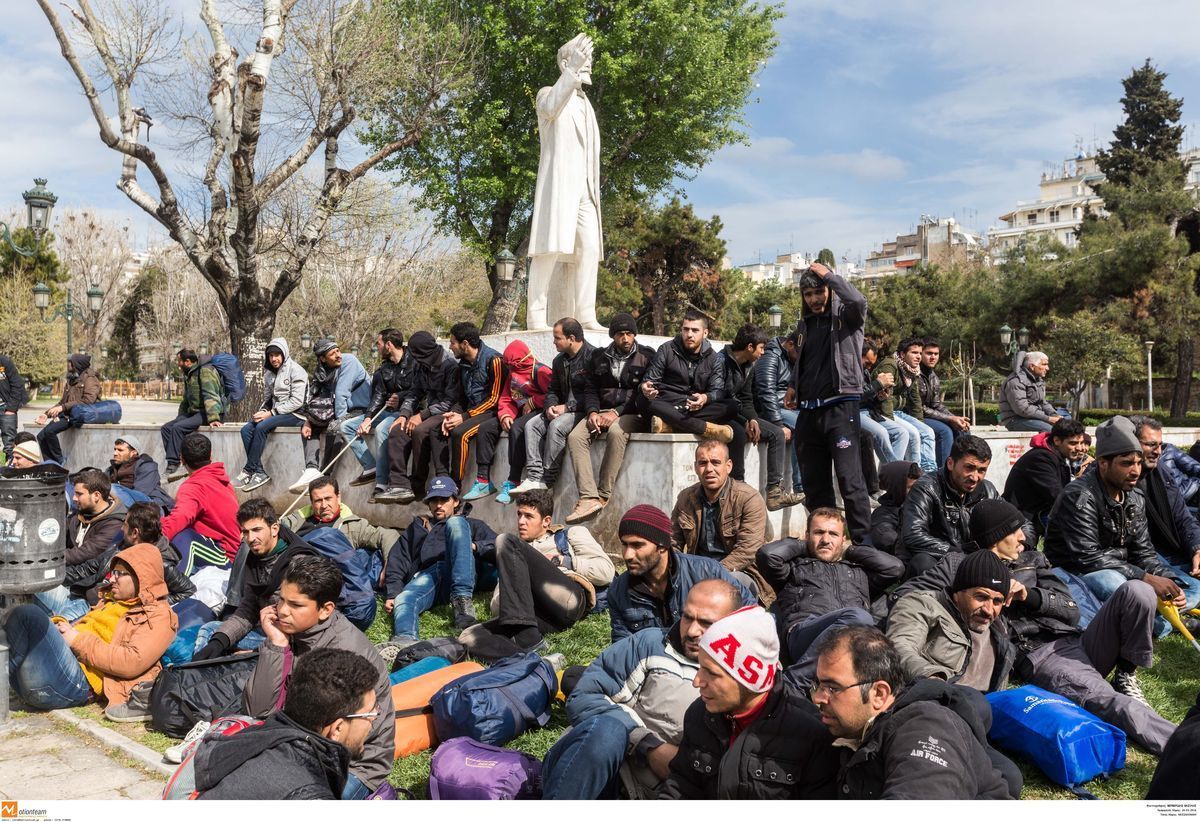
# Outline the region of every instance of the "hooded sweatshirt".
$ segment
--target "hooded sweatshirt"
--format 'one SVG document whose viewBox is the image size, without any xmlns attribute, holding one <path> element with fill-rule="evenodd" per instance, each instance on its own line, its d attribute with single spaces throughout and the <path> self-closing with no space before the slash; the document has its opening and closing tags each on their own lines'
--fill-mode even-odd
<svg viewBox="0 0 1200 822">
<path fill-rule="evenodd" d="M 237 520 L 238 501 L 223 464 L 219 462 L 213 462 L 192 471 L 177 491 L 175 508 L 162 521 L 162 533 L 170 540 L 186 528 L 193 528 L 196 532 L 217 542 L 222 546 L 230 563 L 234 560 L 241 542 L 241 530 Z"/>
<path fill-rule="evenodd" d="M 69 413 L 74 406 L 81 404 L 85 405 L 99 402 L 101 394 L 101 385 L 97 374 L 91 368 L 91 360 L 89 356 L 84 354 L 73 354 L 68 357 L 69 368 L 67 375 L 67 381 L 62 397 L 58 403 L 62 408 L 64 415 Z"/>
<path fill-rule="evenodd" d="M 425 419 L 452 410 L 461 412 L 465 402 L 458 373 L 458 364 L 428 331 L 418 331 L 409 338 L 408 353 L 417 364 L 413 388 L 402 400 L 400 415 L 407 418 L 420 411 Z"/>
<path fill-rule="evenodd" d="M 514 419 L 526 413 L 543 408 L 546 394 L 552 377 L 552 370 L 537 361 L 528 345 L 519 339 L 508 343 L 502 358 L 508 378 L 500 396 L 498 418 Z"/>
<path fill-rule="evenodd" d="M 98 692 L 106 698 L 110 706 L 126 703 L 133 687 L 144 681 L 153 681 L 161 669 L 160 659 L 174 639 L 178 626 L 177 617 L 166 601 L 167 587 L 164 580 L 162 556 L 155 546 L 141 542 L 118 553 L 113 561 L 120 560 L 130 567 L 138 581 L 137 600 L 119 603 L 106 598 L 74 625 L 79 632 L 70 645 L 94 688 L 93 675 L 98 679 Z"/>
<path fill-rule="evenodd" d="M 290 351 L 286 338 L 278 337 L 270 341 L 264 354 L 264 400 L 260 410 L 270 411 L 274 415 L 292 414 L 298 417 L 303 416 L 300 412 L 307 400 L 308 376 L 304 368 L 290 358 Z M 278 370 L 271 367 L 268 354 L 272 348 L 276 349 L 283 355 L 284 359 Z"/>
<path fill-rule="evenodd" d="M 880 488 L 885 492 L 880 499 L 880 505 L 871 515 L 871 539 L 873 547 L 893 555 L 899 538 L 901 509 L 907 493 L 907 480 L 910 469 L 915 463 L 902 460 L 885 463 L 879 470 Z"/>
</svg>

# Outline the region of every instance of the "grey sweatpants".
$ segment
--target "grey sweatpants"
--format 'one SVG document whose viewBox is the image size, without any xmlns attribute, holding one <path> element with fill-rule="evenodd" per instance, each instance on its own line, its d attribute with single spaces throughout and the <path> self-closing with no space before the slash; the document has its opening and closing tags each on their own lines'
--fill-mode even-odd
<svg viewBox="0 0 1200 822">
<path fill-rule="evenodd" d="M 1106 678 L 1121 658 L 1140 667 L 1150 667 L 1152 663 L 1152 634 L 1157 599 L 1150 586 L 1142 581 L 1133 580 L 1124 584 L 1107 600 L 1082 634 L 1063 637 L 1039 647 L 1027 656 L 1033 684 L 1065 697 L 1125 731 L 1126 735 L 1154 755 L 1160 755 L 1176 726 L 1143 704 L 1115 691 Z"/>
</svg>

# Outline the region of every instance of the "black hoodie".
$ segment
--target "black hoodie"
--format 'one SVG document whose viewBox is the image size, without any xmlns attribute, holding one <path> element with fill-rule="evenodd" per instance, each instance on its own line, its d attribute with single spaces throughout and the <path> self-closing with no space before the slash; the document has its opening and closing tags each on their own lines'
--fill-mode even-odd
<svg viewBox="0 0 1200 822">
<path fill-rule="evenodd" d="M 195 786 L 201 800 L 339 800 L 346 782 L 350 756 L 347 748 L 299 725 L 282 711 L 267 718 L 262 725 L 246 728 L 233 735 L 209 740 L 199 747 L 195 759 Z"/>
<path fill-rule="evenodd" d="M 895 554 L 900 530 L 900 511 L 907 493 L 907 480 L 910 470 L 916 463 L 902 460 L 885 463 L 879 470 L 879 478 L 880 488 L 885 492 L 879 501 L 880 505 L 871 515 L 871 542 L 874 547 L 889 554 Z M 921 476 L 918 468 L 917 476 Z"/>
<path fill-rule="evenodd" d="M 465 404 L 461 381 L 458 376 L 458 363 L 440 346 L 429 332 L 418 331 L 409 338 L 408 354 L 417 365 L 410 389 L 401 400 L 400 416 L 407 418 L 420 410 L 424 419 L 453 410 L 461 411 Z"/>
</svg>

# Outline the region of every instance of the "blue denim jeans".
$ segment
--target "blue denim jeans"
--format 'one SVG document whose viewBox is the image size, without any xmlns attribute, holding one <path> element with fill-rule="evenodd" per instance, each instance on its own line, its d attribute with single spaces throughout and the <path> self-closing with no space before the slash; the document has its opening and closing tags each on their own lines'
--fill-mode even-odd
<svg viewBox="0 0 1200 822">
<path fill-rule="evenodd" d="M 909 443 L 908 433 L 903 427 L 889 420 L 883 422 L 875 421 L 864 408 L 860 414 L 860 427 L 872 437 L 874 451 L 878 457 L 881 465 L 890 462 L 904 459 Z"/>
<path fill-rule="evenodd" d="M 341 800 L 364 800 L 373 792 L 355 775 L 351 773 L 347 775 L 347 779 L 341 796 Z"/>
<path fill-rule="evenodd" d="M 91 698 L 92 693 L 80 664 L 62 636 L 41 607 L 33 604 L 24 604 L 12 610 L 6 622 L 7 641 L 9 646 L 8 673 L 9 683 L 23 702 L 36 709 L 49 710 L 83 705 Z"/>
<path fill-rule="evenodd" d="M 792 491 L 798 493 L 804 488 L 800 471 L 798 454 L 794 446 L 796 425 L 798 416 L 798 410 L 781 408 L 780 415 L 783 425 L 792 432 L 792 441 L 789 446 L 792 480 Z"/>
<path fill-rule="evenodd" d="M 375 484 L 386 486 L 389 472 L 389 463 L 386 457 L 387 437 L 392 422 L 399 416 L 397 411 L 387 411 L 380 415 L 372 425 L 371 433 L 364 437 L 355 437 L 358 428 L 366 418 L 363 413 L 346 419 L 341 425 L 341 432 L 350 444 L 350 448 L 365 471 L 374 469 L 377 473 Z M 377 460 L 377 455 L 382 453 L 385 457 Z"/>
<path fill-rule="evenodd" d="M 1185 611 L 1200 606 L 1200 580 L 1190 576 L 1191 565 L 1189 560 L 1186 564 L 1169 558 L 1161 553 L 1157 555 L 1159 560 L 1174 570 L 1181 581 L 1179 585 L 1187 599 L 1186 605 L 1180 611 Z M 1157 618 L 1162 621 L 1162 616 Z"/>
<path fill-rule="evenodd" d="M 257 650 L 265 641 L 265 636 L 259 627 L 253 629 L 233 647 L 237 650 Z M 212 621 L 202 625 L 196 635 L 193 653 L 198 652 L 206 646 L 221 623 L 220 621 Z"/>
<path fill-rule="evenodd" d="M 1013 417 L 1003 424 L 1008 431 L 1021 432 L 1048 432 L 1052 430 L 1052 426 L 1050 423 L 1040 420 L 1017 417 Z"/>
<path fill-rule="evenodd" d="M 456 515 L 447 520 L 445 526 L 446 550 L 441 560 L 415 574 L 394 599 L 392 615 L 394 635 L 417 640 L 419 615 L 437 604 L 445 604 L 452 597 L 472 595 L 476 584 L 476 566 L 470 527 L 465 518 Z"/>
<path fill-rule="evenodd" d="M 618 773 L 625 757 L 625 750 L 628 743 L 628 731 L 624 723 L 614 716 L 606 713 L 590 718 L 573 727 L 556 742 L 546 755 L 543 765 L 543 800 L 572 800 L 615 799 L 618 795 L 620 782 Z"/>
<path fill-rule="evenodd" d="M 267 435 L 276 428 L 282 426 L 298 426 L 302 424 L 301 420 L 292 414 L 283 414 L 270 416 L 258 423 L 248 422 L 241 428 L 240 434 L 246 455 L 244 470 L 250 473 L 265 473 L 262 463 L 262 456 L 265 449 Z"/>
<path fill-rule="evenodd" d="M 59 615 L 72 622 L 86 614 L 91 609 L 86 600 L 71 596 L 68 588 L 62 585 L 50 590 L 34 594 L 34 601 L 50 616 Z"/>
<path fill-rule="evenodd" d="M 936 442 L 933 430 L 923 422 L 901 411 L 897 410 L 892 413 L 898 421 L 905 423 L 917 432 L 919 439 L 919 454 L 918 461 L 923 471 L 927 473 L 935 473 L 938 468 L 936 452 Z"/>
<path fill-rule="evenodd" d="M 950 454 L 956 436 L 955 432 L 947 423 L 937 420 L 926 418 L 925 423 L 935 434 L 936 444 L 936 456 L 939 466 L 944 465 Z"/>
</svg>

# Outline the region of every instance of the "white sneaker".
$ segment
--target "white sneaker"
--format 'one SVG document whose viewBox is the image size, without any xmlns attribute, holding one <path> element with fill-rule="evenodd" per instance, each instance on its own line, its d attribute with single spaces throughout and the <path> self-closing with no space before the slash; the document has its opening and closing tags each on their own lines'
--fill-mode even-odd
<svg viewBox="0 0 1200 822">
<path fill-rule="evenodd" d="M 210 727 L 210 722 L 201 720 L 197 722 L 180 743 L 166 749 L 164 753 L 164 759 L 171 764 L 180 764 L 190 753 L 192 749 L 200 740 Z"/>
<path fill-rule="evenodd" d="M 510 495 L 524 493 L 536 490 L 548 490 L 548 485 L 542 481 L 536 480 L 526 479 L 519 485 L 510 491 Z"/>
<path fill-rule="evenodd" d="M 300 493 L 306 490 L 311 482 L 323 476 L 322 472 L 315 468 L 306 468 L 296 481 L 287 489 L 292 493 Z"/>
</svg>

